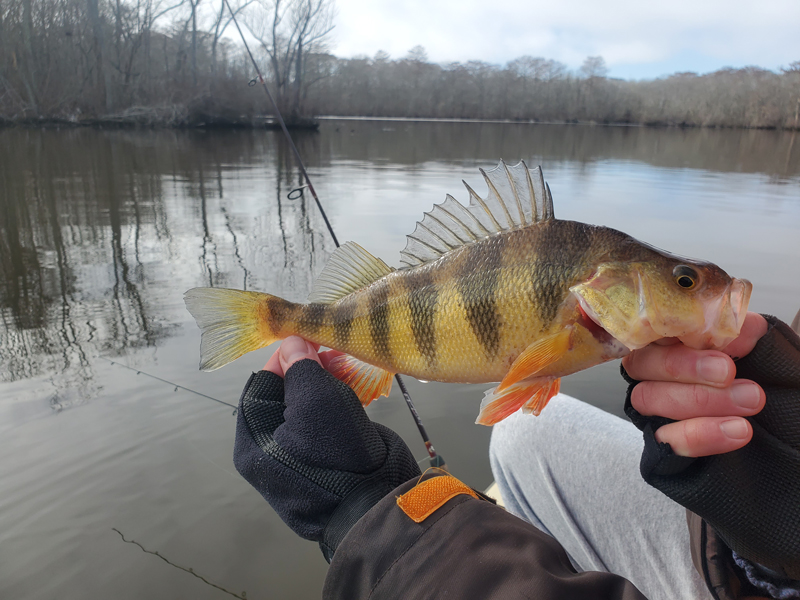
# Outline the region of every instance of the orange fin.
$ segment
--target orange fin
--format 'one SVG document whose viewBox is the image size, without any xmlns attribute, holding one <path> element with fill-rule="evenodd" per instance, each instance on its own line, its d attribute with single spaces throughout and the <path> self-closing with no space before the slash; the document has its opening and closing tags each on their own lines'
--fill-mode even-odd
<svg viewBox="0 0 800 600">
<path fill-rule="evenodd" d="M 536 341 L 526 348 L 517 358 L 512 365 L 509 371 L 496 389 L 502 391 L 517 383 L 530 378 L 547 366 L 557 360 L 569 350 L 572 327 L 568 327 L 558 332 Z"/>
<path fill-rule="evenodd" d="M 552 397 L 556 395 L 560 388 L 560 378 L 544 377 L 516 383 L 503 390 L 499 386 L 487 391 L 481 404 L 481 410 L 475 423 L 485 425 L 493 425 L 509 416 L 521 408 L 527 413 L 538 415 Z"/>
<path fill-rule="evenodd" d="M 533 396 L 530 399 L 522 408 L 523 413 L 538 416 L 548 403 L 560 390 L 560 378 L 553 379 L 549 378 L 542 378 L 544 380 L 541 387 L 537 389 Z"/>
<path fill-rule="evenodd" d="M 364 362 L 348 355 L 341 355 L 334 358 L 329 365 L 329 371 L 336 377 L 352 388 L 364 406 L 369 405 L 372 401 L 380 396 L 388 396 L 392 386 L 392 380 L 393 374 L 380 368 Z"/>
</svg>

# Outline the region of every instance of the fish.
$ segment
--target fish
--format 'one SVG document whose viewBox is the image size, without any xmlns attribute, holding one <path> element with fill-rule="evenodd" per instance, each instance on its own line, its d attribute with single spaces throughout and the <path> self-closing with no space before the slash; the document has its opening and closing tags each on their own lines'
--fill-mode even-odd
<svg viewBox="0 0 800 600">
<path fill-rule="evenodd" d="M 342 352 L 328 369 L 354 390 L 365 406 L 378 397 L 388 395 L 396 372 L 425 381 L 498 384 L 485 393 L 476 423 L 490 426 L 519 410 L 537 416 L 559 390 L 562 377 L 623 356 L 663 337 L 677 338 L 692 349 L 722 348 L 738 336 L 746 314 L 753 285 L 745 279 L 733 278 L 713 263 L 673 255 L 611 228 L 555 218 L 551 192 L 540 167 L 530 170 L 523 160 L 511 167 L 502 161 L 493 170 L 480 170 L 489 191 L 483 198 L 464 182 L 470 197 L 466 207 L 449 194 L 419 221 L 401 253 L 402 267 L 394 269 L 353 241 L 336 249 L 318 277 L 306 303 L 294 303 L 266 293 L 216 288 L 194 288 L 185 293 L 185 303 L 201 330 L 201 370 L 215 370 L 247 353 L 293 335 Z"/>
</svg>

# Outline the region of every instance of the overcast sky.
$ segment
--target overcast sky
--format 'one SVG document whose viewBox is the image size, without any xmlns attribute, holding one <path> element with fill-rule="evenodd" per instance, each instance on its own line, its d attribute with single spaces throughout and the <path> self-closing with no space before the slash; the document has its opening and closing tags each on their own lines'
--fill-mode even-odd
<svg viewBox="0 0 800 600">
<path fill-rule="evenodd" d="M 611 76 L 629 79 L 652 78 L 680 71 L 709 72 L 726 66 L 739 67 L 754 65 L 774 70 L 800 59 L 800 0 L 766 0 L 744 2 L 736 0 L 672 0 L 668 1 L 628 0 L 561 0 L 504 2 L 495 0 L 336 0 L 337 14 L 331 50 L 338 57 L 373 56 L 379 50 L 385 50 L 394 58 L 402 58 L 415 44 L 424 46 L 431 62 L 479 60 L 499 64 L 526 54 L 555 59 L 574 69 L 588 56 L 600 55 L 605 58 Z"/>
</svg>

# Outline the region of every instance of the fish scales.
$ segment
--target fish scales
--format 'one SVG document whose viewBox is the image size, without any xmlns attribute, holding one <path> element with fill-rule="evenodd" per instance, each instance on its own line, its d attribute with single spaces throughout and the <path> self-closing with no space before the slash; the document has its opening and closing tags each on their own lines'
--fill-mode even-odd
<svg viewBox="0 0 800 600">
<path fill-rule="evenodd" d="M 547 327 L 556 319 L 560 304 L 569 293 L 569 288 L 578 281 L 586 278 L 596 262 L 603 259 L 603 254 L 595 236 L 597 228 L 576 222 L 568 221 L 546 221 L 539 229 L 537 235 L 527 238 L 533 244 L 529 251 L 533 259 L 533 277 L 530 292 L 532 296 L 532 304 L 537 307 L 543 326 Z"/>
<path fill-rule="evenodd" d="M 508 369 L 514 356 L 523 350 L 532 335 L 548 332 L 570 287 L 592 268 L 582 260 L 591 249 L 591 236 L 580 222 L 556 221 L 533 227 L 501 233 L 456 250 L 433 263 L 392 273 L 371 285 L 331 305 L 307 305 L 296 312 L 296 333 L 311 340 L 340 350 L 393 372 L 403 372 L 424 379 L 467 383 L 486 380 L 484 374 L 476 376 L 476 367 L 482 373 L 487 367 L 499 374 Z M 561 248 L 559 252 L 544 255 L 543 250 L 549 247 Z M 347 331 L 347 338 L 336 332 Z"/>
<path fill-rule="evenodd" d="M 468 208 L 449 196 L 419 223 L 401 254 L 407 267 L 395 271 L 352 241 L 333 253 L 305 305 L 257 292 L 204 288 L 187 291 L 186 303 L 201 328 L 201 369 L 216 369 L 248 352 L 293 334 L 343 352 L 327 368 L 353 388 L 364 403 L 389 392 L 393 373 L 403 373 L 425 380 L 472 383 L 499 381 L 499 385 L 486 393 L 477 422 L 490 425 L 519 409 L 538 414 L 559 388 L 560 377 L 624 355 L 662 337 L 676 337 L 692 348 L 721 348 L 739 333 L 753 286 L 745 280 L 731 278 L 716 265 L 668 254 L 610 228 L 554 219 L 550 192 L 538 169 L 530 173 L 523 162 L 511 167 L 503 164 L 484 174 L 491 192 L 483 199 L 471 190 Z"/>
<path fill-rule="evenodd" d="M 602 255 L 607 236 L 604 230 L 595 244 L 596 228 L 570 221 L 550 221 L 528 228 L 498 233 L 488 238 L 460 248 L 430 264 L 395 272 L 331 305 L 314 304 L 271 307 L 268 322 L 283 321 L 282 335 L 291 332 L 395 372 L 404 372 L 420 378 L 454 382 L 475 382 L 475 369 L 479 364 L 498 373 L 510 366 L 510 359 L 523 350 L 531 336 L 549 332 L 569 288 L 593 269 L 586 261 L 594 245 Z M 509 323 L 525 323 L 512 328 Z M 447 333 L 437 337 L 436 331 Z"/>
<path fill-rule="evenodd" d="M 429 269 L 418 268 L 409 271 L 401 280 L 406 285 L 406 299 L 408 319 L 418 355 L 431 368 L 435 368 L 438 360 L 436 333 L 437 329 L 436 318 L 440 294 L 439 287 Z M 399 313 L 396 319 L 402 323 L 404 310 Z"/>
</svg>

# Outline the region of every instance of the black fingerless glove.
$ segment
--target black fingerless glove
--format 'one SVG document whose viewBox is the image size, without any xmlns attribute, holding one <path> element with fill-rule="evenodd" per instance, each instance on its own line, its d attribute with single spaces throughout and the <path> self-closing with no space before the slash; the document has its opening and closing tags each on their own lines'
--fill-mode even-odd
<svg viewBox="0 0 800 600">
<path fill-rule="evenodd" d="M 290 528 L 303 538 L 318 541 L 328 562 L 347 532 L 370 508 L 399 485 L 420 474 L 420 470 L 407 445 L 395 432 L 369 419 L 354 392 L 312 360 L 306 359 L 294 364 L 287 372 L 285 380 L 266 370 L 251 375 L 240 399 L 234 455 L 234 464 L 241 475 L 256 488 Z"/>
<path fill-rule="evenodd" d="M 675 455 L 668 444 L 659 444 L 653 434 L 661 426 L 672 421 L 664 418 L 643 416 L 632 407 L 630 399 L 633 388 L 638 382 L 631 379 L 623 369 L 622 374 L 630 384 L 627 394 L 625 412 L 636 426 L 644 432 L 645 446 L 640 466 L 642 476 L 651 485 L 704 519 L 736 554 L 794 580 L 800 580 L 800 338 L 785 324 L 773 317 L 764 315 L 771 327 L 748 355 L 736 360 L 737 378 L 749 379 L 761 385 L 766 394 L 766 405 L 760 413 L 748 418 L 754 430 L 753 440 L 744 447 L 729 453 L 698 458 L 688 458 Z"/>
</svg>

